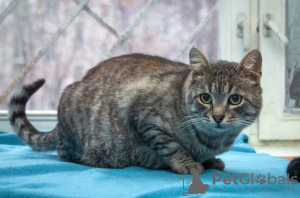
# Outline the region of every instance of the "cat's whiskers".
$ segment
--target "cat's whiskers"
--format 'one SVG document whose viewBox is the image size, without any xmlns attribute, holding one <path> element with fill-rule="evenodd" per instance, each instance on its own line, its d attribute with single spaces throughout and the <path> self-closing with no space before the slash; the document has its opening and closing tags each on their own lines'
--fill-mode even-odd
<svg viewBox="0 0 300 198">
<path fill-rule="evenodd" d="M 198 117 L 192 116 L 185 116 L 179 120 L 181 121 L 179 122 L 185 122 L 191 119 L 196 118 Z"/>
<path fill-rule="evenodd" d="M 195 128 L 191 130 L 193 131 L 191 132 L 195 132 L 202 131 L 202 129 L 206 127 L 205 126 L 203 123 L 199 123 L 199 125 L 195 125 Z M 200 127 L 202 128 L 199 128 Z"/>
<path fill-rule="evenodd" d="M 196 118 L 192 117 L 194 118 L 188 120 L 184 122 L 180 125 L 179 130 L 184 131 L 184 130 L 192 125 L 196 126 L 196 127 L 200 125 L 205 125 L 201 122 L 204 121 L 200 118 Z"/>
<path fill-rule="evenodd" d="M 184 130 L 192 125 L 195 125 L 195 123 L 199 123 L 202 121 L 198 120 L 194 120 L 196 121 L 192 121 L 185 124 L 187 126 L 181 127 L 180 126 L 180 130 Z"/>
<path fill-rule="evenodd" d="M 248 121 L 245 120 L 243 121 L 236 122 L 239 124 L 249 125 L 253 123 L 255 120 L 246 120 Z"/>
<path fill-rule="evenodd" d="M 185 121 L 181 124 L 180 125 L 179 127 L 181 127 L 185 125 L 191 123 L 189 122 L 200 121 L 200 118 L 192 118 L 194 119 L 190 119 Z"/>
</svg>

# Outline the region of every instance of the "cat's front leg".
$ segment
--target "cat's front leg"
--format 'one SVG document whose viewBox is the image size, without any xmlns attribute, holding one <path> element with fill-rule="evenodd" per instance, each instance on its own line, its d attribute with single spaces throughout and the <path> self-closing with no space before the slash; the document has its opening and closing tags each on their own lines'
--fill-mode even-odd
<svg viewBox="0 0 300 198">
<path fill-rule="evenodd" d="M 221 170 L 221 171 L 225 169 L 225 163 L 219 158 L 212 157 L 214 158 L 210 158 L 202 163 L 203 166 L 205 170 L 210 169 L 214 169 Z"/>
<path fill-rule="evenodd" d="M 146 144 L 147 144 L 161 156 L 162 156 L 166 162 L 175 173 L 182 174 L 192 174 L 192 170 L 195 169 L 201 174 L 204 172 L 204 167 L 199 163 L 194 161 L 188 153 L 186 153 L 180 144 L 173 139 L 175 138 L 172 137 L 162 129 L 159 127 L 154 125 L 148 126 L 144 126 L 140 128 L 139 133 Z"/>
<path fill-rule="evenodd" d="M 168 156 L 164 155 L 165 159 L 169 164 L 171 168 L 175 173 L 182 174 L 193 174 L 193 170 L 197 170 L 199 173 L 200 174 L 204 173 L 204 167 L 199 163 L 194 161 L 189 154 L 180 149 L 181 150 L 178 150 L 174 153 L 170 153 Z"/>
</svg>

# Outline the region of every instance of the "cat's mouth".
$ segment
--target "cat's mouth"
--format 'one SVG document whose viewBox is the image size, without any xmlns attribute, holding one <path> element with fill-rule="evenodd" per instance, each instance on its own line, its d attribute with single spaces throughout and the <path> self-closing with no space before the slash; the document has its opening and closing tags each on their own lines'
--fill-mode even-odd
<svg viewBox="0 0 300 198">
<path fill-rule="evenodd" d="M 220 124 L 216 124 L 215 129 L 220 130 L 222 130 L 226 128 L 225 126 Z"/>
</svg>

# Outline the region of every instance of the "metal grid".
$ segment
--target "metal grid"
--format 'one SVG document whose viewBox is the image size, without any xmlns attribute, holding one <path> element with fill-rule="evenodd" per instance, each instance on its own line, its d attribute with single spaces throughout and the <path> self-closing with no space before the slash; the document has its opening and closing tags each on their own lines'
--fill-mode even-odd
<svg viewBox="0 0 300 198">
<path fill-rule="evenodd" d="M 77 5 L 66 19 L 53 35 L 50 39 L 39 51 L 24 67 L 18 75 L 14 78 L 9 86 L 1 93 L 0 98 L 0 104 L 2 104 L 11 92 L 24 78 L 36 63 L 46 54 L 49 49 L 58 39 L 61 35 L 68 27 L 80 13 L 84 10 L 92 17 L 102 26 L 118 39 L 112 46 L 105 54 L 103 58 L 106 59 L 112 56 L 125 42 L 132 34 L 136 28 L 143 20 L 158 1 L 159 0 L 149 0 L 149 1 L 136 16 L 132 24 L 128 26 L 124 32 L 120 34 L 110 25 L 104 20 L 89 8 L 88 4 L 90 0 L 73 0 Z M 174 58 L 174 60 L 178 60 L 181 56 L 181 55 L 188 47 L 203 28 L 211 19 L 217 10 L 218 4 L 216 4 L 209 12 L 207 15 L 194 29 L 187 40 L 183 44 L 182 46 Z M 0 17 L 0 25 L 10 13 L 17 5 L 21 0 L 13 0 L 1 14 Z"/>
</svg>

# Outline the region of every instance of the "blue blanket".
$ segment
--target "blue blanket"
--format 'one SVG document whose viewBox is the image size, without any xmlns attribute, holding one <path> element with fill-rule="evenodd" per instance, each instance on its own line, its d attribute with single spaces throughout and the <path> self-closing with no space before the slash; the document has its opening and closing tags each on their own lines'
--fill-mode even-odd
<svg viewBox="0 0 300 198">
<path fill-rule="evenodd" d="M 265 154 L 257 154 L 251 146 L 247 144 L 248 137 L 242 134 L 236 140 L 234 145 L 230 151 L 221 155 L 220 158 L 225 162 L 226 166 L 225 171 L 208 170 L 200 176 L 201 181 L 210 188 L 201 194 L 188 194 L 187 192 L 192 180 L 192 175 L 186 175 L 182 176 L 174 173 L 169 170 L 151 170 L 139 167 L 132 167 L 121 169 L 114 169 L 94 168 L 73 163 L 61 162 L 57 159 L 57 153 L 53 152 L 39 153 L 35 152 L 29 147 L 25 145 L 13 134 L 0 132 L 0 197 L 115 197 L 182 197 L 187 194 L 190 197 L 289 197 L 300 197 L 300 184 L 292 184 L 296 182 L 288 180 L 285 171 L 288 164 L 288 160 L 282 159 Z"/>
</svg>

